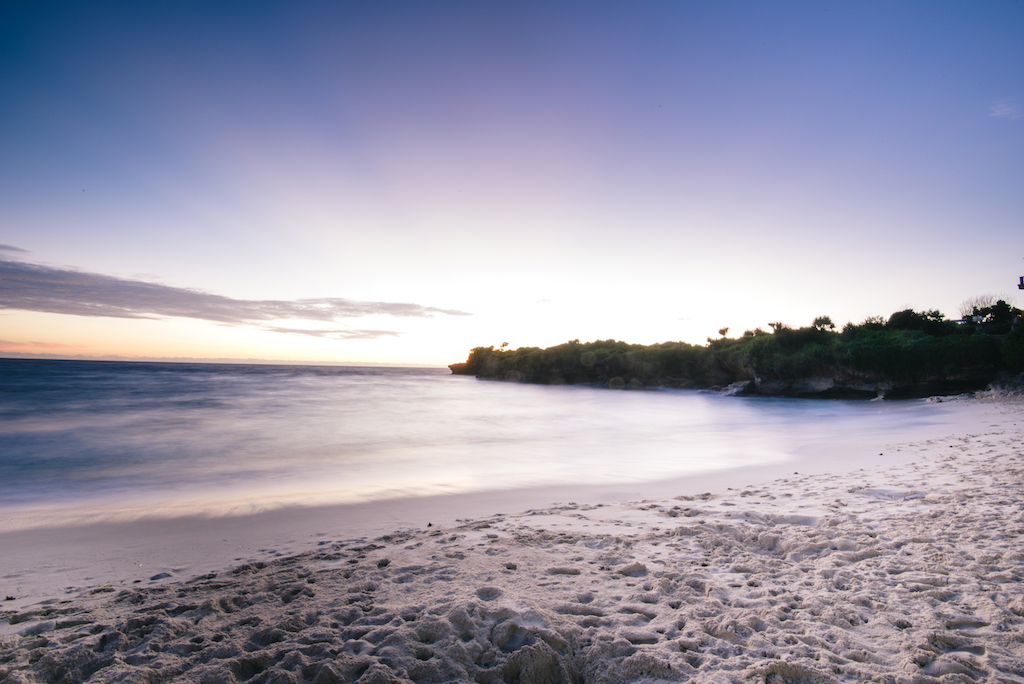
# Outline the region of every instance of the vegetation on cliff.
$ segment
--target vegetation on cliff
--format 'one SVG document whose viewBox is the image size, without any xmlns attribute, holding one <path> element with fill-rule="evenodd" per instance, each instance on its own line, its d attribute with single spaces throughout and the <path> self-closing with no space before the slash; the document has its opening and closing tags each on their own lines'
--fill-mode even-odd
<svg viewBox="0 0 1024 684">
<path fill-rule="evenodd" d="M 645 346 L 608 339 L 584 343 L 576 340 L 545 349 L 530 347 L 515 348 L 474 347 L 465 363 L 451 365 L 453 373 L 503 380 L 549 384 L 588 384 L 618 388 L 676 387 L 681 388 L 729 388 L 737 393 L 789 396 L 852 397 L 905 397 L 955 393 L 983 388 L 1001 371 L 1024 371 L 1024 325 L 1011 326 L 1022 313 L 1001 300 L 990 306 L 973 310 L 973 316 L 962 322 L 948 321 L 939 311 L 899 311 L 887 318 L 873 317 L 860 324 L 848 324 L 838 332 L 828 316 L 819 317 L 808 327 L 792 328 L 780 323 L 771 323 L 772 332 L 750 329 L 738 338 L 726 338 L 727 328 L 719 331 L 722 337 L 700 346 L 675 341 Z"/>
</svg>

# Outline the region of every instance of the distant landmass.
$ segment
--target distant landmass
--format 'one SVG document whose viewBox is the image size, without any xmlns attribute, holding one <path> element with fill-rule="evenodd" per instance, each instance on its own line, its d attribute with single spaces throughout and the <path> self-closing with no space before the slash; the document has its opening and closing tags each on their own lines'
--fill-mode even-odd
<svg viewBox="0 0 1024 684">
<path fill-rule="evenodd" d="M 737 395 L 834 398 L 912 398 L 978 391 L 999 377 L 1024 371 L 1024 327 L 1021 323 L 1021 311 L 1000 300 L 957 321 L 947 320 L 937 311 L 919 312 L 909 309 L 892 314 L 889 318 L 872 317 L 860 324 L 848 324 L 838 331 L 828 316 L 818 317 L 811 326 L 796 328 L 773 322 L 770 332 L 759 329 L 747 331 L 737 338 L 727 338 L 727 327 L 705 345 L 692 345 L 680 341 L 641 346 L 611 339 L 582 343 L 578 340 L 547 348 L 526 347 L 514 348 L 474 347 L 466 361 L 449 365 L 453 373 L 497 380 L 545 384 L 583 384 L 619 389 L 675 388 L 714 389 Z"/>
</svg>

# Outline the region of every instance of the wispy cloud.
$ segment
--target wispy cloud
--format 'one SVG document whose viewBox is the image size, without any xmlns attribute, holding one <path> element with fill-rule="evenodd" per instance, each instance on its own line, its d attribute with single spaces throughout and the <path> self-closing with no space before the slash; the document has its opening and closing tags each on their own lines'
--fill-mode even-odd
<svg viewBox="0 0 1024 684">
<path fill-rule="evenodd" d="M 28 250 L 23 249 L 16 247 L 8 245 L 0 244 L 0 251 L 14 252 L 19 253 L 28 253 Z"/>
<path fill-rule="evenodd" d="M 15 349 L 78 349 L 81 345 L 72 345 L 53 343 L 40 342 L 36 341 L 24 342 L 17 342 L 5 340 L 0 340 L 0 350 L 5 351 Z"/>
<path fill-rule="evenodd" d="M 276 327 L 268 327 L 264 329 L 274 332 L 294 334 L 300 334 L 324 338 L 349 340 L 347 339 L 376 339 L 387 336 L 396 337 L 401 336 L 402 333 L 394 331 L 378 330 L 361 330 L 349 329 L 329 330 L 307 329 Z"/>
<path fill-rule="evenodd" d="M 1024 108 L 1019 104 L 1006 99 L 1002 99 L 994 102 L 991 109 L 990 116 L 1000 118 L 1004 118 L 1014 120 L 1024 118 Z"/>
<path fill-rule="evenodd" d="M 466 312 L 407 303 L 359 301 L 341 298 L 326 298 L 291 300 L 241 300 L 196 290 L 72 270 L 0 259 L 0 308 L 75 315 L 140 319 L 166 317 L 185 317 L 232 325 L 258 325 L 280 320 L 302 320 L 321 323 L 379 315 L 403 318 L 429 318 L 439 314 L 454 316 L 469 316 Z M 266 326 L 268 330 L 341 339 L 368 339 L 401 334 L 393 331 L 371 330 L 313 330 Z"/>
</svg>

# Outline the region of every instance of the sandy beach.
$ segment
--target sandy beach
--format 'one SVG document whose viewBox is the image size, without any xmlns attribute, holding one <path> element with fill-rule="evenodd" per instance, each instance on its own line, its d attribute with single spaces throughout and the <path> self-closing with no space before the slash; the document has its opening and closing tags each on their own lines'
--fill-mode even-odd
<svg viewBox="0 0 1024 684">
<path fill-rule="evenodd" d="M 658 682 L 1024 682 L 1024 537 L 1022 405 L 1001 401 L 965 404 L 963 421 L 912 441 L 815 447 L 801 459 L 769 468 L 736 470 L 642 487 L 581 488 L 572 493 L 542 490 L 370 504 L 357 508 L 285 510 L 238 518 L 155 520 L 4 533 L 3 584 L 11 599 L 0 605 L 0 682 Z"/>
</svg>

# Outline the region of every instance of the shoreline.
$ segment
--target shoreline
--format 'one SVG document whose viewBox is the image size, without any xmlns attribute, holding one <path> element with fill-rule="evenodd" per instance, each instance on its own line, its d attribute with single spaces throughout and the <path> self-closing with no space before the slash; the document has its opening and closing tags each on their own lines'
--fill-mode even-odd
<svg viewBox="0 0 1024 684">
<path fill-rule="evenodd" d="M 796 472 L 806 475 L 899 465 L 914 453 L 902 450 L 905 445 L 936 435 L 942 436 L 994 426 L 1014 415 L 1011 402 L 946 400 L 958 403 L 953 412 L 954 424 L 938 426 L 928 423 L 901 427 L 894 433 L 847 436 L 840 445 L 824 439 L 803 442 L 786 460 L 704 471 L 657 480 L 583 485 L 554 485 L 378 500 L 348 504 L 270 507 L 260 512 L 222 516 L 202 514 L 101 521 L 80 524 L 34 527 L 0 532 L 0 548 L 7 550 L 0 559 L 0 592 L 15 599 L 0 604 L 0 610 L 27 607 L 39 601 L 57 599 L 100 586 L 129 587 L 138 580 L 149 585 L 153 576 L 164 575 L 158 583 L 187 580 L 191 577 L 224 570 L 240 562 L 267 562 L 283 555 L 299 554 L 327 539 L 366 539 L 388 534 L 454 526 L 468 520 L 571 503 L 608 505 L 713 492 L 784 478 Z M 932 409 L 922 401 L 920 411 Z"/>
<path fill-rule="evenodd" d="M 302 552 L 326 539 L 368 538 L 393 533 L 456 525 L 465 520 L 571 503 L 606 505 L 711 492 L 784 478 L 792 474 L 842 474 L 861 468 L 876 468 L 902 464 L 914 453 L 902 450 L 905 445 L 934 437 L 1012 427 L 1018 406 L 1010 399 L 991 397 L 981 400 L 943 400 L 955 403 L 952 424 L 915 424 L 892 433 L 849 436 L 840 445 L 824 440 L 803 443 L 787 460 L 706 471 L 650 481 L 623 482 L 612 484 L 554 485 L 378 500 L 349 504 L 272 507 L 264 511 L 239 515 L 212 516 L 203 514 L 92 522 L 87 524 L 38 527 L 0 532 L 0 547 L 8 550 L 0 559 L 0 592 L 16 601 L 0 603 L 0 609 L 25 606 L 103 585 L 125 586 L 161 573 L 178 580 L 225 569 L 238 562 L 265 561 Z M 931 409 L 922 402 L 921 411 Z"/>
<path fill-rule="evenodd" d="M 551 492 L 474 495 L 442 511 L 435 501 L 367 504 L 342 532 L 325 510 L 294 510 L 244 518 L 144 521 L 143 525 L 177 527 L 181 540 L 235 529 L 265 543 L 248 555 L 239 545 L 221 550 L 237 554 L 223 566 L 207 562 L 108 582 L 102 577 L 69 593 L 0 603 L 0 681 L 37 681 L 59 674 L 68 682 L 137 680 L 143 670 L 192 681 L 522 681 L 863 681 L 882 677 L 891 682 L 1019 681 L 1024 671 L 1024 553 L 1020 552 L 1024 417 L 1019 405 L 997 404 L 929 439 L 889 444 L 898 451 L 849 461 L 851 445 L 838 445 L 830 459 L 812 453 L 767 471 L 726 472 L 657 486 L 605 488 L 552 505 Z M 36 531 L 36 553 L 75 537 L 66 564 L 118 529 Z M 41 577 L 70 576 L 49 565 L 35 571 Z M 296 532 L 301 521 L 321 526 Z"/>
</svg>

